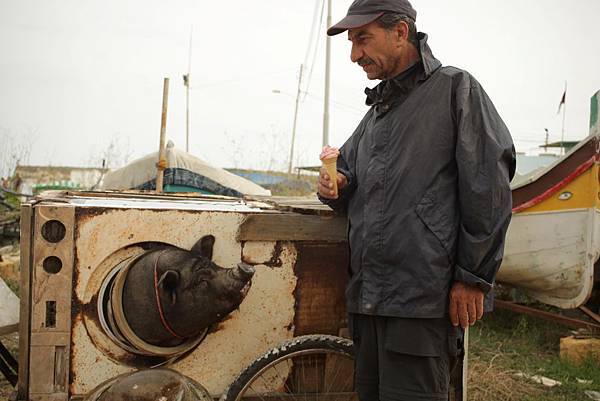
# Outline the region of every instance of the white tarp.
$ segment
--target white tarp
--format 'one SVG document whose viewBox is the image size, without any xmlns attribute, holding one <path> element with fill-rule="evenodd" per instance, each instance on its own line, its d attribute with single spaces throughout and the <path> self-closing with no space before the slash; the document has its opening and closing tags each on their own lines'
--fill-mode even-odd
<svg viewBox="0 0 600 401">
<path fill-rule="evenodd" d="M 166 148 L 165 157 L 167 161 L 167 168 L 175 168 L 184 169 L 203 176 L 218 183 L 223 186 L 229 188 L 246 195 L 271 195 L 270 191 L 265 189 L 254 183 L 244 178 L 229 172 L 221 168 L 215 167 L 200 159 L 192 155 L 181 150 L 176 149 L 170 140 Z M 110 190 L 115 190 L 132 189 L 156 178 L 156 164 L 158 160 L 158 152 L 155 152 L 132 162 L 126 166 L 116 170 L 108 172 L 104 177 L 100 185 L 99 189 Z"/>
<path fill-rule="evenodd" d="M 6 284 L 2 278 L 0 278 L 0 335 L 7 334 L 17 330 L 17 326 L 19 321 L 19 299 Z"/>
</svg>

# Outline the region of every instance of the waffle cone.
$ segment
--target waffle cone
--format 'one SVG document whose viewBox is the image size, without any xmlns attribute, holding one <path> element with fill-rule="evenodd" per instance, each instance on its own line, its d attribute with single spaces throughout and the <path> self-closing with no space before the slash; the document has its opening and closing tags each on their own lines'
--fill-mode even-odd
<svg viewBox="0 0 600 401">
<path fill-rule="evenodd" d="M 329 175 L 330 179 L 333 184 L 333 190 L 336 198 L 338 196 L 337 177 L 337 157 L 331 157 L 333 158 L 329 158 L 322 160 L 322 164 L 325 168 L 328 175 Z"/>
</svg>

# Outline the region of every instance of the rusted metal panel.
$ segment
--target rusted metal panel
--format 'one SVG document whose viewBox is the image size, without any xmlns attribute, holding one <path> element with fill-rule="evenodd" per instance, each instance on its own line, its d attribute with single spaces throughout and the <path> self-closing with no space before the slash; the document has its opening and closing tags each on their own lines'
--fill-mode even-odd
<svg viewBox="0 0 600 401">
<path fill-rule="evenodd" d="M 229 199 L 127 196 L 102 193 L 93 195 L 59 194 L 36 205 L 35 234 L 26 249 L 34 249 L 33 264 L 35 271 L 26 281 L 34 283 L 31 336 L 25 348 L 32 351 L 29 357 L 33 365 L 42 357 L 46 360 L 29 371 L 31 380 L 24 388 L 29 388 L 30 399 L 59 401 L 81 398 L 103 381 L 133 370 L 165 363 L 171 368 L 201 383 L 215 396 L 219 396 L 243 368 L 264 352 L 294 335 L 323 333 L 338 335 L 345 329 L 344 289 L 346 284 L 348 256 L 345 218 L 283 212 L 275 205 Z M 121 261 L 144 251 L 150 243 L 162 243 L 188 249 L 203 235 L 215 235 L 213 261 L 227 269 L 242 261 L 256 266 L 252 287 L 238 309 L 221 322 L 212 326 L 206 337 L 195 349 L 177 360 L 139 355 L 125 350 L 109 337 L 102 326 L 98 308 L 98 295 L 107 278 Z M 42 224 L 50 218 L 61 219 L 67 228 L 66 239 L 58 244 L 47 243 L 39 234 Z M 73 268 L 71 273 L 65 266 L 56 275 L 43 271 L 43 260 L 49 255 L 58 257 Z M 48 328 L 47 311 L 56 308 L 56 321 Z M 296 208 L 304 202 L 288 202 L 288 206 Z M 68 320 L 62 307 L 65 301 L 68 305 Z M 61 247 L 69 242 L 70 253 Z M 60 282 L 61 295 L 55 291 Z"/>
<path fill-rule="evenodd" d="M 87 393 L 100 383 L 119 374 L 166 361 L 132 354 L 120 348 L 104 333 L 98 318 L 97 295 L 104 279 L 118 262 L 143 250 L 140 246 L 147 242 L 161 242 L 188 249 L 202 236 L 210 234 L 216 237 L 213 259 L 220 266 L 233 267 L 244 258 L 244 253 L 258 262 L 250 291 L 238 309 L 225 320 L 214 326 L 201 344 L 194 350 L 180 360 L 172 363 L 170 367 L 200 382 L 213 394 L 219 395 L 245 365 L 249 363 L 262 352 L 293 335 L 294 305 L 296 250 L 292 243 L 266 242 L 258 246 L 236 241 L 237 230 L 244 217 L 243 213 L 227 211 L 148 209 L 142 207 L 134 209 L 88 208 L 77 208 L 77 216 L 73 311 L 70 395 L 77 396 Z"/>
<path fill-rule="evenodd" d="M 280 214 L 249 214 L 239 228 L 238 241 L 310 241 L 343 242 L 347 241 L 347 219 L 343 217 L 303 215 L 287 213 Z"/>
<path fill-rule="evenodd" d="M 298 278 L 298 283 L 295 294 L 296 303 L 295 335 L 314 334 L 322 334 L 339 335 L 341 329 L 345 327 L 346 317 L 345 299 L 344 294 L 347 281 L 348 251 L 346 244 L 296 243 L 298 258 L 295 271 Z"/>
</svg>

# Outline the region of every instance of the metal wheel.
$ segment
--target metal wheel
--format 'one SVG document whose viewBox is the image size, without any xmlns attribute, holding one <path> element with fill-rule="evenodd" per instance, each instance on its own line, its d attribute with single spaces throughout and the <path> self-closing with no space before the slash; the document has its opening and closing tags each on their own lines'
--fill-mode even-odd
<svg viewBox="0 0 600 401">
<path fill-rule="evenodd" d="M 243 370 L 221 397 L 221 401 L 273 401 L 277 400 L 296 401 L 358 401 L 358 397 L 354 389 L 354 360 L 352 342 L 344 338 L 324 335 L 309 335 L 294 338 L 267 352 Z"/>
</svg>

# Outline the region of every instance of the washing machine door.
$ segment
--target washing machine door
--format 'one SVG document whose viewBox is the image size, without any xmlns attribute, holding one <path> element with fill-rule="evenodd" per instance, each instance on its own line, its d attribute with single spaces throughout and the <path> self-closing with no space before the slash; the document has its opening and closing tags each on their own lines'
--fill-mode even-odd
<svg viewBox="0 0 600 401">
<path fill-rule="evenodd" d="M 140 401 L 158 400 L 163 401 L 213 401 L 207 390 L 201 385 L 188 377 L 170 369 L 161 368 L 157 369 L 140 370 L 136 372 L 120 375 L 101 384 L 88 394 L 84 401 L 113 401 L 117 400 Z"/>
</svg>

